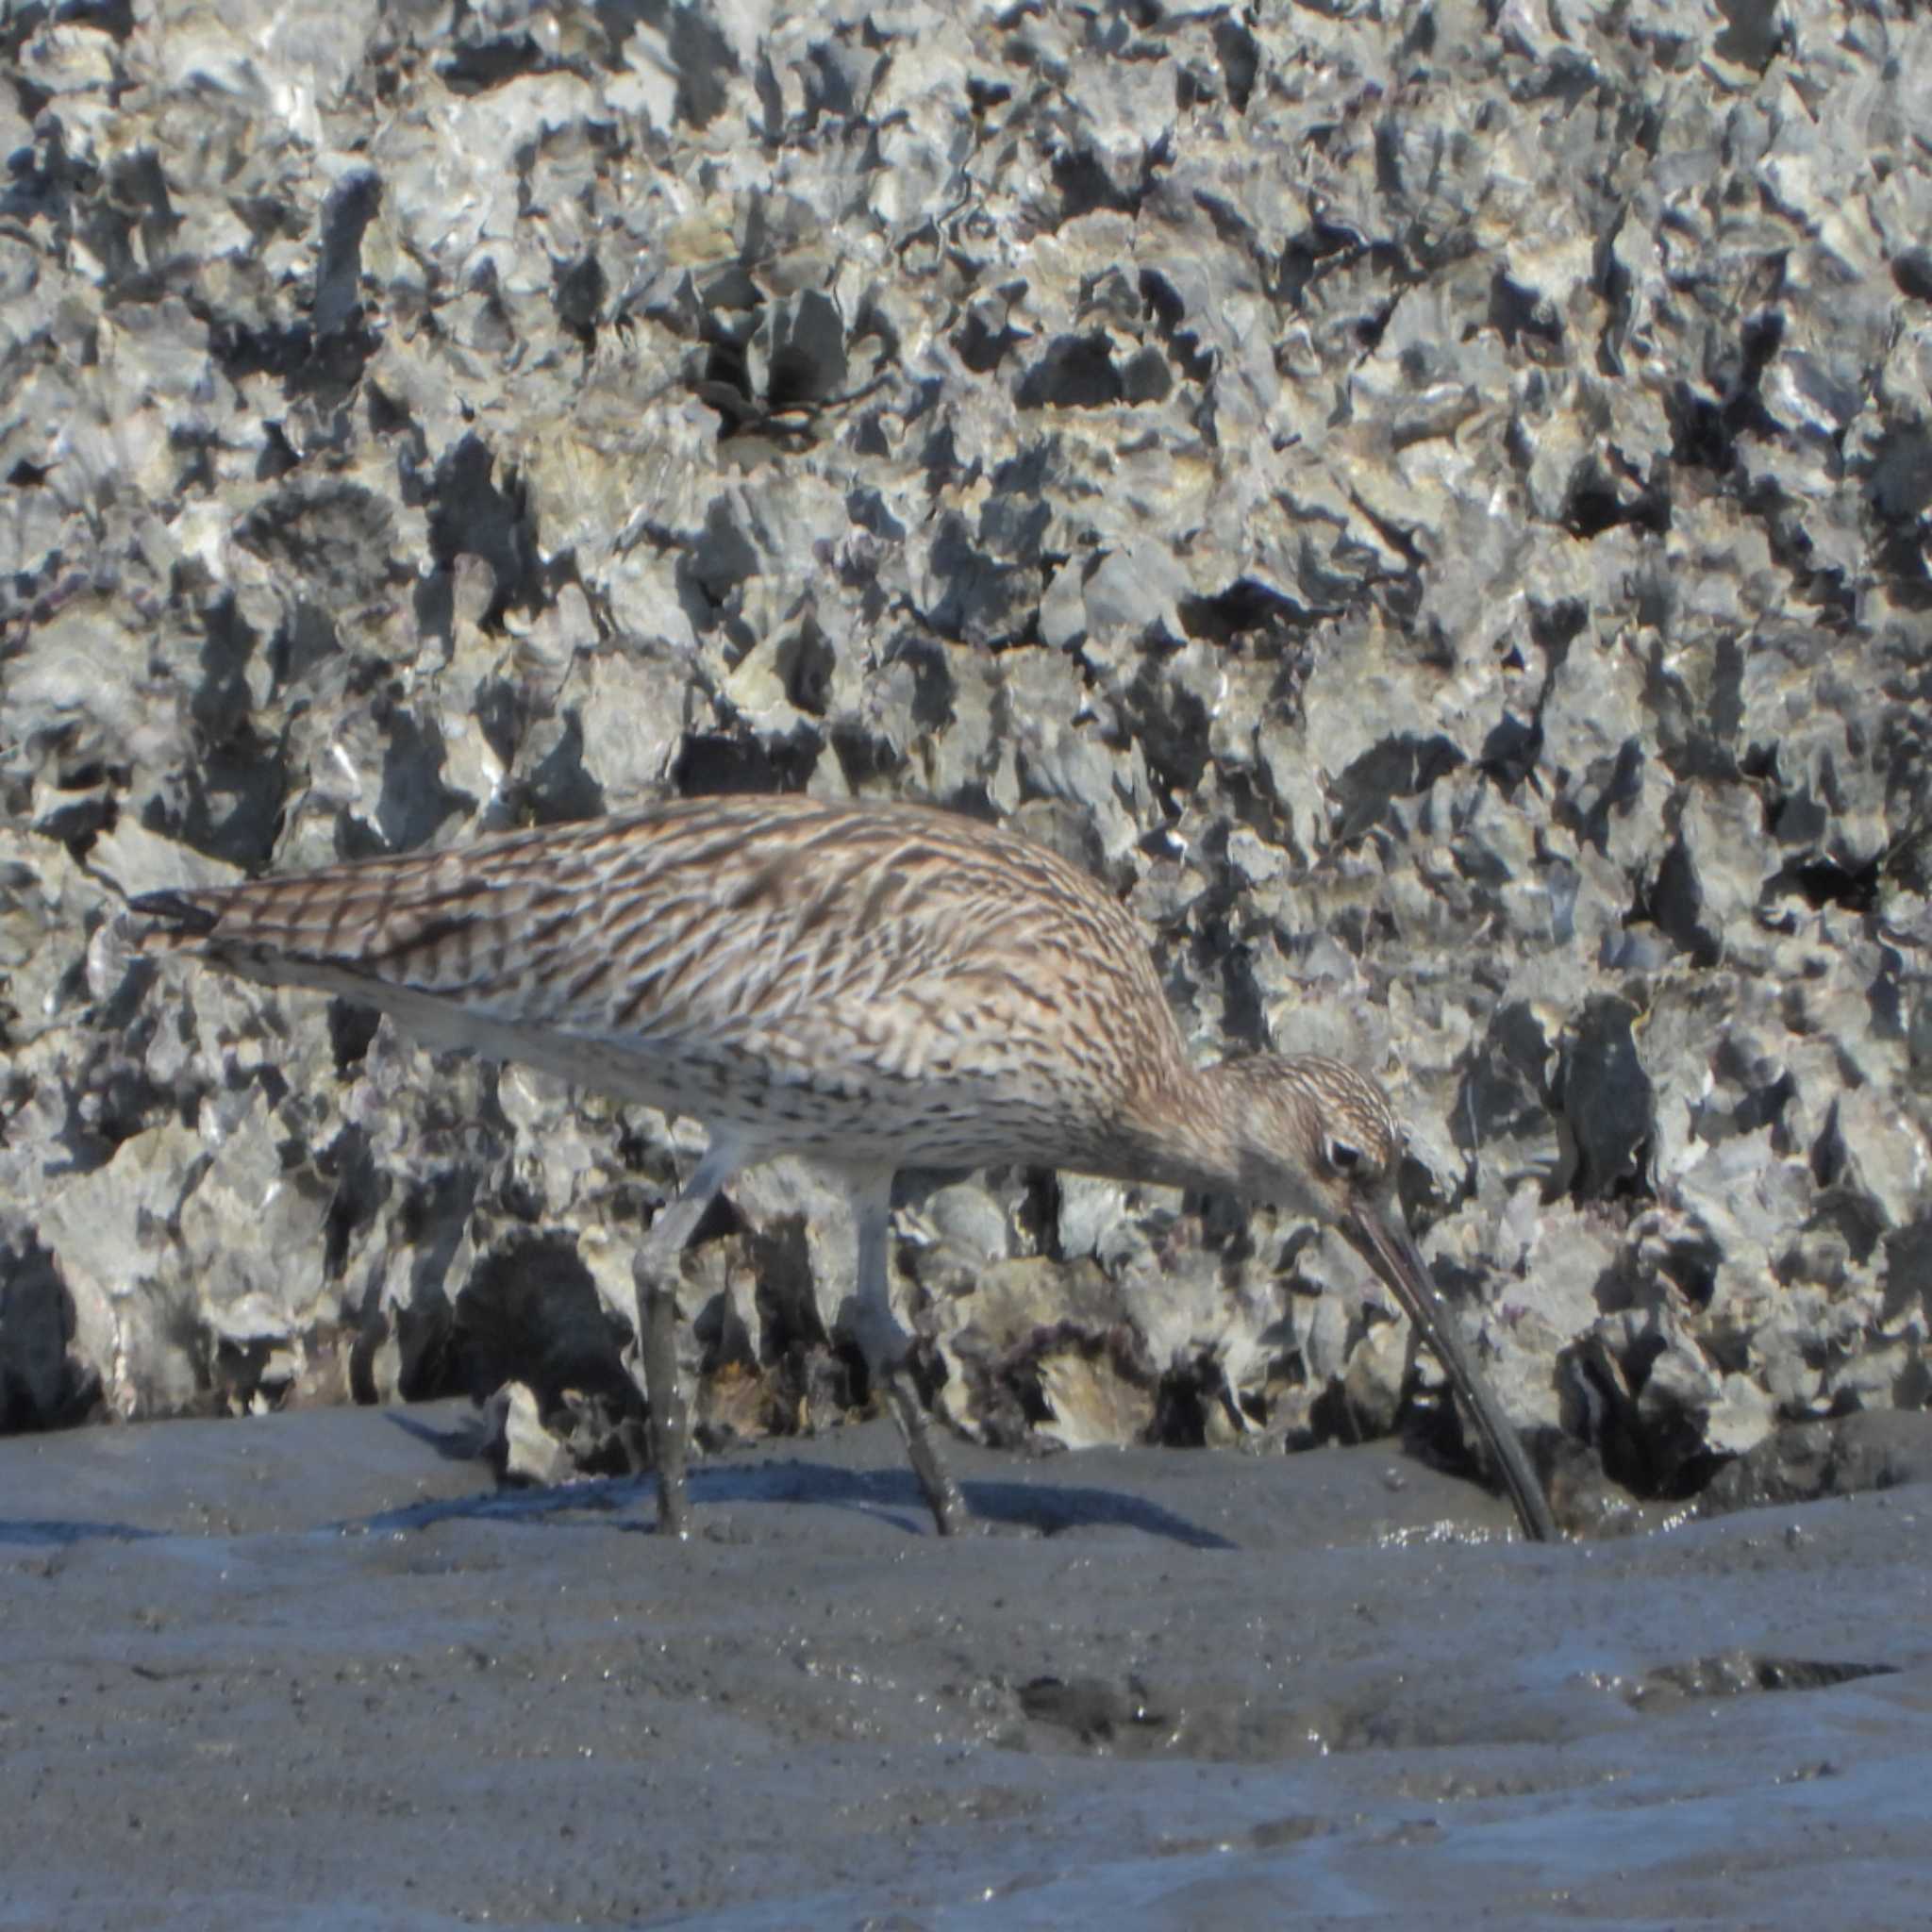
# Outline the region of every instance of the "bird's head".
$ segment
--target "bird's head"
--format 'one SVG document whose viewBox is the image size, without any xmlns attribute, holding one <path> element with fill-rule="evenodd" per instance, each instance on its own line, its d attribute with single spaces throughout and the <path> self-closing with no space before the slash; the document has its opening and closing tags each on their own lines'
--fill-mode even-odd
<svg viewBox="0 0 1932 1932">
<path fill-rule="evenodd" d="M 1364 1212 L 1380 1217 L 1390 1212 L 1403 1142 L 1402 1130 L 1384 1095 L 1372 1080 L 1346 1064 L 1319 1057 L 1279 1058 L 1265 1056 L 1230 1066 L 1240 1084 L 1241 1192 L 1249 1199 L 1272 1204 L 1352 1232 Z"/>
<path fill-rule="evenodd" d="M 1235 1156 L 1242 1193 L 1333 1225 L 1368 1260 L 1418 1328 L 1475 1418 L 1529 1537 L 1553 1541 L 1558 1533 L 1543 1491 L 1512 1427 L 1462 1340 L 1459 1327 L 1408 1232 L 1395 1186 L 1403 1145 L 1402 1129 L 1381 1091 L 1372 1080 L 1345 1064 L 1319 1057 L 1261 1058 L 1223 1065 L 1237 1127 Z"/>
</svg>

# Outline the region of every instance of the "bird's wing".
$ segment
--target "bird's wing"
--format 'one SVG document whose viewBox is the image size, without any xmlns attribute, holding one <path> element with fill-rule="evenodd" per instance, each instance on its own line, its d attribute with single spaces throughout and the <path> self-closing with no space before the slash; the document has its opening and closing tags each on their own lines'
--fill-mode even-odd
<svg viewBox="0 0 1932 1932">
<path fill-rule="evenodd" d="M 191 948 L 258 980 L 322 987 L 421 1016 L 425 1000 L 477 1018 L 633 1050 L 676 1051 L 683 1042 L 828 1075 L 930 1079 L 969 1064 L 975 1077 L 1105 1077 L 1113 1008 L 1167 1017 L 1155 974 L 1132 918 L 1094 880 L 1041 846 L 953 815 L 919 808 L 851 808 L 796 799 L 732 797 L 687 802 L 602 821 L 501 835 L 456 851 L 365 860 L 239 886 L 158 894 L 135 907 L 165 924 L 154 943 Z"/>
</svg>

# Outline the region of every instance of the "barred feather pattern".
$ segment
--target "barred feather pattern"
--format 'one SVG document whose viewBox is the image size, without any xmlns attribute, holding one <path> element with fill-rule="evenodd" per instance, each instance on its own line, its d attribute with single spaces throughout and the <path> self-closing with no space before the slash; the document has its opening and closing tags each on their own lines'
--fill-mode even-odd
<svg viewBox="0 0 1932 1932">
<path fill-rule="evenodd" d="M 860 1163 L 967 1166 L 1024 1159 L 1107 1172 L 1143 1171 L 1147 1120 L 1184 1105 L 1193 1076 L 1136 922 L 1094 879 L 1036 842 L 935 808 L 739 796 L 662 805 L 595 822 L 502 834 L 450 852 L 370 859 L 235 886 L 160 895 L 138 908 L 175 922 L 149 943 L 192 949 L 252 979 L 342 993 L 383 1008 L 432 1041 L 525 1062 L 739 1133 L 751 1158 L 788 1150 Z"/>
</svg>

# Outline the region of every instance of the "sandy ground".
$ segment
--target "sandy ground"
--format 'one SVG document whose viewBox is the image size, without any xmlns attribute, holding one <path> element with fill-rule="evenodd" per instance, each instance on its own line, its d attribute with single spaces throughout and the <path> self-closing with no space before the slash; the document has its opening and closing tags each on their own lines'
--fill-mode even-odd
<svg viewBox="0 0 1932 1932">
<path fill-rule="evenodd" d="M 884 1425 L 704 1464 L 693 1478 L 704 1533 L 682 1547 L 654 1536 L 649 1491 L 624 1483 L 499 1495 L 471 1450 L 471 1412 L 446 1406 L 105 1429 L 0 1441 L 1 1926 L 376 1927 L 682 1924 L 717 1927 L 1269 1926 L 1343 1923 L 1805 1926 L 1924 1926 L 1932 1918 L 1932 1487 L 1753 1512 L 1597 1544 L 1530 1548 L 1510 1540 L 1507 1507 L 1377 1447 L 1282 1459 L 1155 1451 L 1098 1452 L 1025 1464 L 958 1448 L 969 1499 L 991 1528 L 953 1544 L 933 1538 Z M 1922 1435 L 1902 1466 L 1932 1474 L 1926 1418 L 1893 1418 Z"/>
</svg>

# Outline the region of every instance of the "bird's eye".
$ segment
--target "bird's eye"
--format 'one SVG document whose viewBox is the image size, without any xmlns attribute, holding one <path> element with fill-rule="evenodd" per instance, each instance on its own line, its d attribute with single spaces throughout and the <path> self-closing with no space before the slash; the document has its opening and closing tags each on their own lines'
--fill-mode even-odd
<svg viewBox="0 0 1932 1932">
<path fill-rule="evenodd" d="M 1331 1139 L 1326 1147 L 1326 1158 L 1329 1165 L 1340 1175 L 1351 1175 L 1357 1172 L 1363 1161 L 1362 1149 L 1341 1139 Z"/>
</svg>

